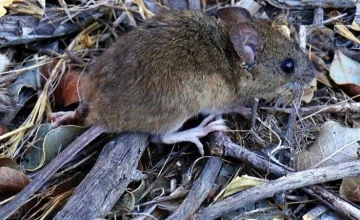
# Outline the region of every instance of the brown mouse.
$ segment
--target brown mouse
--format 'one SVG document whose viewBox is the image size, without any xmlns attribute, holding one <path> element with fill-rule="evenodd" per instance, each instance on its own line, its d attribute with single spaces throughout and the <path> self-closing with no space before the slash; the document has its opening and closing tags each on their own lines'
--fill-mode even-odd
<svg viewBox="0 0 360 220">
<path fill-rule="evenodd" d="M 84 78 L 82 83 L 83 99 L 89 108 L 87 120 L 90 124 L 102 125 L 112 132 L 130 131 L 135 132 L 145 132 L 154 135 L 153 141 L 167 143 L 190 141 L 196 144 L 203 155 L 202 145 L 198 139 L 212 131 L 227 129 L 222 120 L 210 122 L 216 114 L 235 112 L 239 107 L 250 104 L 256 98 L 270 99 L 279 96 L 278 92 L 292 89 L 295 83 L 305 86 L 314 78 L 313 65 L 296 45 L 262 21 L 252 19 L 250 14 L 246 9 L 235 7 L 218 9 L 217 14 L 221 21 L 206 16 L 200 12 L 188 11 L 180 11 L 165 13 L 146 21 L 139 27 L 123 36 L 100 57 L 95 66 Z M 199 114 L 210 114 L 199 127 L 184 132 L 176 132 L 184 122 Z M 64 119 L 61 114 L 54 114 L 55 126 Z"/>
<path fill-rule="evenodd" d="M 133 131 L 153 134 L 153 140 L 168 143 L 187 141 L 194 142 L 203 154 L 202 145 L 198 139 L 211 131 L 227 129 L 222 120 L 211 121 L 215 114 L 237 112 L 242 106 L 251 104 L 254 98 L 271 99 L 277 97 L 284 97 L 285 92 L 294 89 L 299 85 L 306 88 L 315 75 L 312 64 L 296 45 L 262 21 L 252 19 L 248 10 L 233 7 L 220 9 L 216 12 L 221 21 L 206 16 L 199 12 L 181 11 L 165 13 L 146 21 L 139 27 L 123 36 L 101 56 L 96 65 L 84 79 L 81 87 L 84 103 L 73 113 L 56 113 L 52 115 L 55 127 L 69 118 L 80 117 L 84 118 L 88 114 L 86 120 L 96 126 L 86 132 L 77 141 L 92 139 L 103 131 L 102 127 L 111 132 Z M 33 181 L 12 201 L 0 210 L 0 217 L 5 217 L 15 211 L 16 204 L 21 204 L 75 154 L 86 145 L 73 143 L 39 173 L 37 178 Z M 186 120 L 199 114 L 210 114 L 199 127 L 186 131 L 176 132 Z M 288 100 L 287 96 L 281 100 Z"/>
</svg>

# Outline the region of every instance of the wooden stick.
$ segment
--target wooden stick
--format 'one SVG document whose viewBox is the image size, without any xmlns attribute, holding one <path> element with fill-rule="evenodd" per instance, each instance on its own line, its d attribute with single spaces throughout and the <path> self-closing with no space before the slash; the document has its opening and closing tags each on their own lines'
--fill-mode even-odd
<svg viewBox="0 0 360 220">
<path fill-rule="evenodd" d="M 54 219 L 94 219 L 104 217 L 112 208 L 123 193 L 130 182 L 139 181 L 147 176 L 137 170 L 139 160 L 149 143 L 148 139 L 149 135 L 136 133 L 121 133 L 118 137 L 104 148 L 98 159 L 96 164 L 78 187 L 75 193 L 66 204 L 64 208 L 56 215 Z"/>
<path fill-rule="evenodd" d="M 207 162 L 200 176 L 193 185 L 186 198 L 182 203 L 178 209 L 170 216 L 166 219 L 168 220 L 187 219 L 191 219 L 191 217 L 196 211 L 202 203 L 206 198 L 211 190 L 214 183 L 219 173 L 222 166 L 222 162 L 221 159 L 212 157 Z"/>
<path fill-rule="evenodd" d="M 277 192 L 301 188 L 307 186 L 349 177 L 360 175 L 360 161 L 353 161 L 336 165 L 296 172 L 280 178 L 276 180 L 267 182 L 261 185 L 239 193 L 213 205 L 199 211 L 195 219 L 214 219 L 222 216 L 225 214 L 243 207 L 247 204 L 271 197 Z M 348 215 L 349 218 L 354 219 L 360 219 L 360 213 L 358 209 L 356 213 L 352 212 L 353 216 Z"/>
</svg>

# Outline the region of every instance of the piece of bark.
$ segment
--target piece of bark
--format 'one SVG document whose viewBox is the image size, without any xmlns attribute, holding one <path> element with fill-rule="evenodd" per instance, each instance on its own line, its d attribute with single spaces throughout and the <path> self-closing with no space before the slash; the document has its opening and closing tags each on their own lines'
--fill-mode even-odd
<svg viewBox="0 0 360 220">
<path fill-rule="evenodd" d="M 214 219 L 245 206 L 246 204 L 255 202 L 267 198 L 271 197 L 276 193 L 282 191 L 301 188 L 307 186 L 349 177 L 360 175 L 360 161 L 353 161 L 336 165 L 296 172 L 272 181 L 269 181 L 263 184 L 249 189 L 232 196 L 201 210 L 196 214 L 195 219 Z M 352 215 L 348 214 L 347 218 L 354 219 L 360 219 L 360 212 L 358 211 Z"/>
<path fill-rule="evenodd" d="M 221 159 L 212 157 L 208 160 L 199 178 L 195 182 L 188 194 L 186 198 L 179 207 L 172 215 L 167 218 L 167 220 L 190 219 L 206 198 L 211 190 L 216 179 L 219 173 L 222 166 L 222 162 Z"/>
<path fill-rule="evenodd" d="M 130 182 L 142 180 L 145 176 L 141 172 L 137 170 L 139 160 L 148 144 L 148 135 L 135 133 L 121 133 L 117 138 L 105 147 L 99 157 L 97 162 L 90 172 L 78 187 L 75 193 L 70 199 L 62 210 L 58 213 L 54 219 L 92 219 L 104 217 L 110 210 L 123 193 Z"/>
</svg>

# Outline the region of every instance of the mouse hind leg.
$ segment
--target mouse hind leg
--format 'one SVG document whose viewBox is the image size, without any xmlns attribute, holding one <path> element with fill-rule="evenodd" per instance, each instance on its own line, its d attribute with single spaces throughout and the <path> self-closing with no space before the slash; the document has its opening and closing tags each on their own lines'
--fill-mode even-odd
<svg viewBox="0 0 360 220">
<path fill-rule="evenodd" d="M 60 112 L 50 113 L 49 117 L 52 122 L 51 127 L 53 129 L 65 124 L 83 124 L 86 119 L 89 112 L 89 108 L 87 104 L 85 103 L 81 103 L 74 111 Z"/>
<path fill-rule="evenodd" d="M 219 119 L 213 120 L 217 117 L 214 115 L 209 115 L 202 121 L 200 125 L 194 128 L 183 131 L 168 133 L 160 135 L 154 135 L 151 140 L 151 142 L 156 143 L 172 144 L 180 142 L 185 142 L 185 141 L 194 143 L 197 147 L 201 155 L 204 155 L 204 151 L 203 146 L 199 139 L 205 136 L 214 131 L 223 131 L 228 130 L 228 129 L 223 119 Z"/>
</svg>

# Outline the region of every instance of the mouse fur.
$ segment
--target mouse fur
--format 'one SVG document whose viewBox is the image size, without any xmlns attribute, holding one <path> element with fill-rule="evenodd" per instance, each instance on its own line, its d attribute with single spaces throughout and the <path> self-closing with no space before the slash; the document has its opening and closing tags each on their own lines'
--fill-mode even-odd
<svg viewBox="0 0 360 220">
<path fill-rule="evenodd" d="M 100 57 L 95 66 L 89 73 L 85 75 L 82 84 L 82 96 L 84 101 L 89 107 L 88 123 L 103 125 L 113 132 L 132 131 L 159 134 L 173 132 L 179 129 L 186 120 L 199 114 L 212 114 L 231 113 L 238 105 L 250 105 L 255 98 L 270 99 L 280 95 L 275 92 L 280 88 L 291 89 L 292 84 L 297 83 L 306 86 L 314 77 L 313 65 L 296 45 L 264 22 L 259 20 L 249 21 L 259 33 L 258 39 L 253 42 L 262 42 L 256 50 L 256 62 L 250 66 L 246 66 L 246 58 L 236 50 L 236 45 L 230 35 L 232 24 L 223 23 L 200 12 L 190 11 L 175 11 L 161 14 L 146 21 L 136 29 L 122 36 Z M 295 62 L 295 68 L 293 74 L 287 74 L 282 71 L 281 64 L 286 58 L 292 58 Z M 253 48 L 250 41 L 249 48 Z"/>
</svg>

